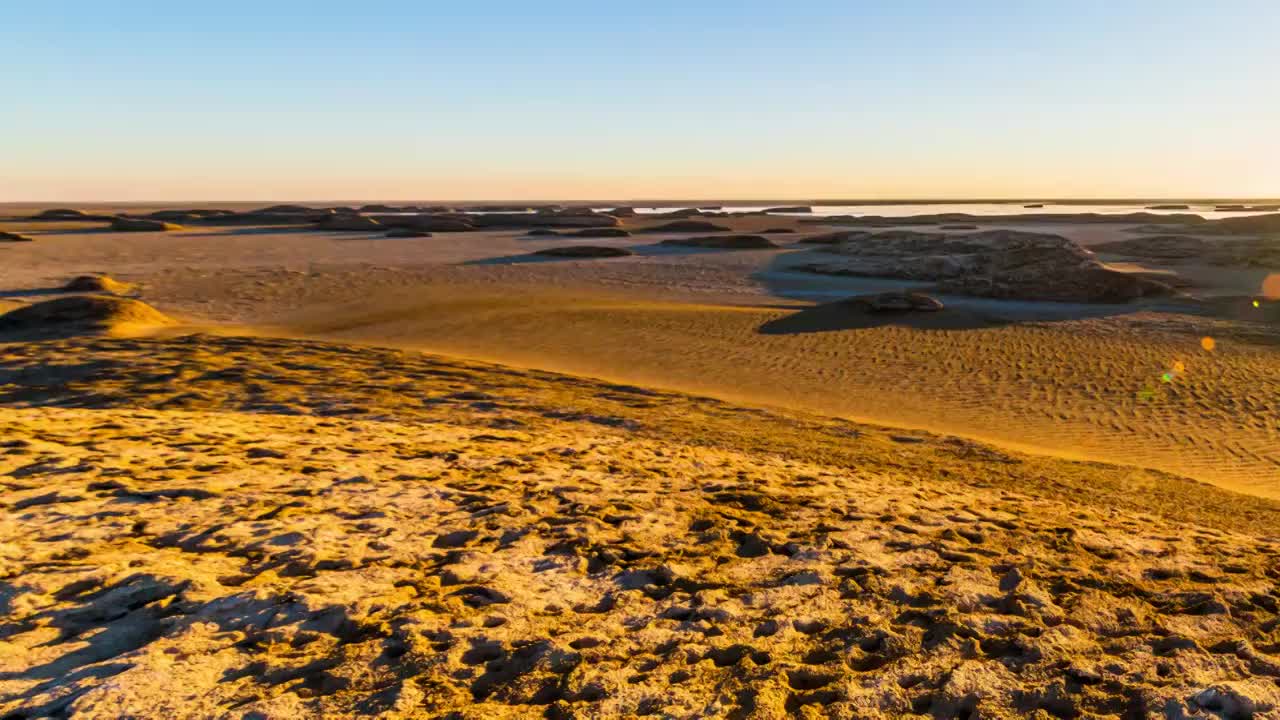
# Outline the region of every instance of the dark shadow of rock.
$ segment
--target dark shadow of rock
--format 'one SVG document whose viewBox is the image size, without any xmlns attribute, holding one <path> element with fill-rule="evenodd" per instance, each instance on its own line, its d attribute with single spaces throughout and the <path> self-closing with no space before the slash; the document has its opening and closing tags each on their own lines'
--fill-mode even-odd
<svg viewBox="0 0 1280 720">
<path fill-rule="evenodd" d="M 757 330 L 762 335 L 787 335 L 873 328 L 892 325 L 933 330 L 970 330 L 998 327 L 1010 321 L 970 309 L 949 307 L 938 312 L 888 311 L 873 311 L 861 302 L 842 300 L 803 309 L 791 315 L 764 323 Z"/>
</svg>

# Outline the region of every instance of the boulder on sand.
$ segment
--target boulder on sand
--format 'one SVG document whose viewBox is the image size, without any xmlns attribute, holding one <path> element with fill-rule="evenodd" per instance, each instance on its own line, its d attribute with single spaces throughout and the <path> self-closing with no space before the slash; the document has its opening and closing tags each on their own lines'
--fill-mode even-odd
<svg viewBox="0 0 1280 720">
<path fill-rule="evenodd" d="M 643 229 L 642 232 L 661 233 L 692 232 L 729 232 L 731 228 L 702 220 L 679 220 Z"/>
<path fill-rule="evenodd" d="M 559 232 L 555 230 L 547 228 L 534 228 L 525 233 L 526 236 L 560 236 Z"/>
<path fill-rule="evenodd" d="M 594 246 L 566 246 L 543 249 L 535 252 L 536 255 L 560 257 L 618 257 L 634 255 L 633 252 L 625 248 Z"/>
<path fill-rule="evenodd" d="M 117 281 L 107 275 L 82 275 L 74 278 L 63 287 L 66 292 L 87 293 L 99 293 L 122 294 L 132 289 L 131 285 Z"/>
<path fill-rule="evenodd" d="M 72 332 L 109 332 L 125 330 L 135 327 L 165 325 L 173 323 L 171 319 L 143 302 L 126 298 L 102 295 L 77 295 L 36 303 L 15 309 L 0 316 L 0 333 L 14 333 L 34 335 L 54 335 Z"/>
<path fill-rule="evenodd" d="M 386 233 L 385 237 L 390 238 L 415 238 L 430 237 L 431 233 L 426 231 L 403 227 L 401 228 L 392 228 Z"/>
<path fill-rule="evenodd" d="M 863 306 L 875 312 L 935 312 L 943 310 L 945 306 L 942 302 L 928 295 L 916 292 L 898 291 L 880 293 L 849 298 L 847 302 Z"/>
<path fill-rule="evenodd" d="M 663 240 L 661 244 L 665 245 L 737 250 L 748 249 L 763 249 L 779 247 L 769 239 L 761 235 L 741 234 L 743 235 L 722 235 L 693 237 Z"/>
<path fill-rule="evenodd" d="M 383 225 L 376 220 L 359 215 L 335 214 L 320 221 L 316 226 L 324 230 L 347 231 L 365 231 L 386 229 Z"/>
<path fill-rule="evenodd" d="M 30 242 L 34 240 L 30 237 L 16 233 L 3 231 L 0 231 L 0 242 Z"/>
<path fill-rule="evenodd" d="M 157 232 L 181 230 L 183 226 L 159 220 L 118 216 L 111 219 L 110 230 L 118 232 Z"/>
</svg>

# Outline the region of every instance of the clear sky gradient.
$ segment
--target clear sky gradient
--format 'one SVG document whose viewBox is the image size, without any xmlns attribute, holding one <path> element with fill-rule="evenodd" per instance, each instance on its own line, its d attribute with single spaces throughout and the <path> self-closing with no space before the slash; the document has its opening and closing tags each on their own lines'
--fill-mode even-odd
<svg viewBox="0 0 1280 720">
<path fill-rule="evenodd" d="M 1046 1 L 611 2 L 245 1 L 45 0 L 4 4 L 1 15 L 0 200 L 383 199 L 388 200 L 705 198 L 1280 197 L 1280 3 L 1275 0 Z"/>
</svg>

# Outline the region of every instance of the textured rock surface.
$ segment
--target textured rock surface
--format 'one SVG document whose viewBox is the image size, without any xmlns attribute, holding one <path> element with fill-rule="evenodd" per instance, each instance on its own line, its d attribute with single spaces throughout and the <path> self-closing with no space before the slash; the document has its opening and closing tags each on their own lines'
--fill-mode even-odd
<svg viewBox="0 0 1280 720">
<path fill-rule="evenodd" d="M 585 246 L 579 245 L 548 248 L 536 251 L 536 255 L 567 257 L 619 257 L 633 255 L 632 251 L 625 248 L 600 246 Z"/>
<path fill-rule="evenodd" d="M 839 261 L 825 261 L 803 265 L 802 269 L 819 273 L 872 276 L 934 282 L 940 292 L 997 298 L 1086 302 L 1124 302 L 1143 297 L 1170 293 L 1170 288 L 1153 280 L 1108 269 L 1075 242 L 1057 235 L 1002 230 L 956 235 L 898 230 L 878 233 L 826 246 L 827 253 L 843 256 Z"/>
</svg>

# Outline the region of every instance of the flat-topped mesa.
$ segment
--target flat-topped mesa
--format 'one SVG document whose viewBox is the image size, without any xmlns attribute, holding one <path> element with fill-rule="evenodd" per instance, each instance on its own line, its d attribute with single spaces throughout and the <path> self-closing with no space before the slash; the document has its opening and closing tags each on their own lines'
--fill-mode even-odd
<svg viewBox="0 0 1280 720">
<path fill-rule="evenodd" d="M 1171 294 L 1170 286 L 1144 277 L 1111 270 L 1075 242 L 1058 235 L 1002 230 L 956 235 L 899 230 L 880 233 L 823 248 L 840 259 L 807 264 L 797 269 L 824 274 L 882 277 L 935 283 L 939 292 L 990 298 L 1082 302 L 1121 303 L 1144 297 Z"/>
</svg>

